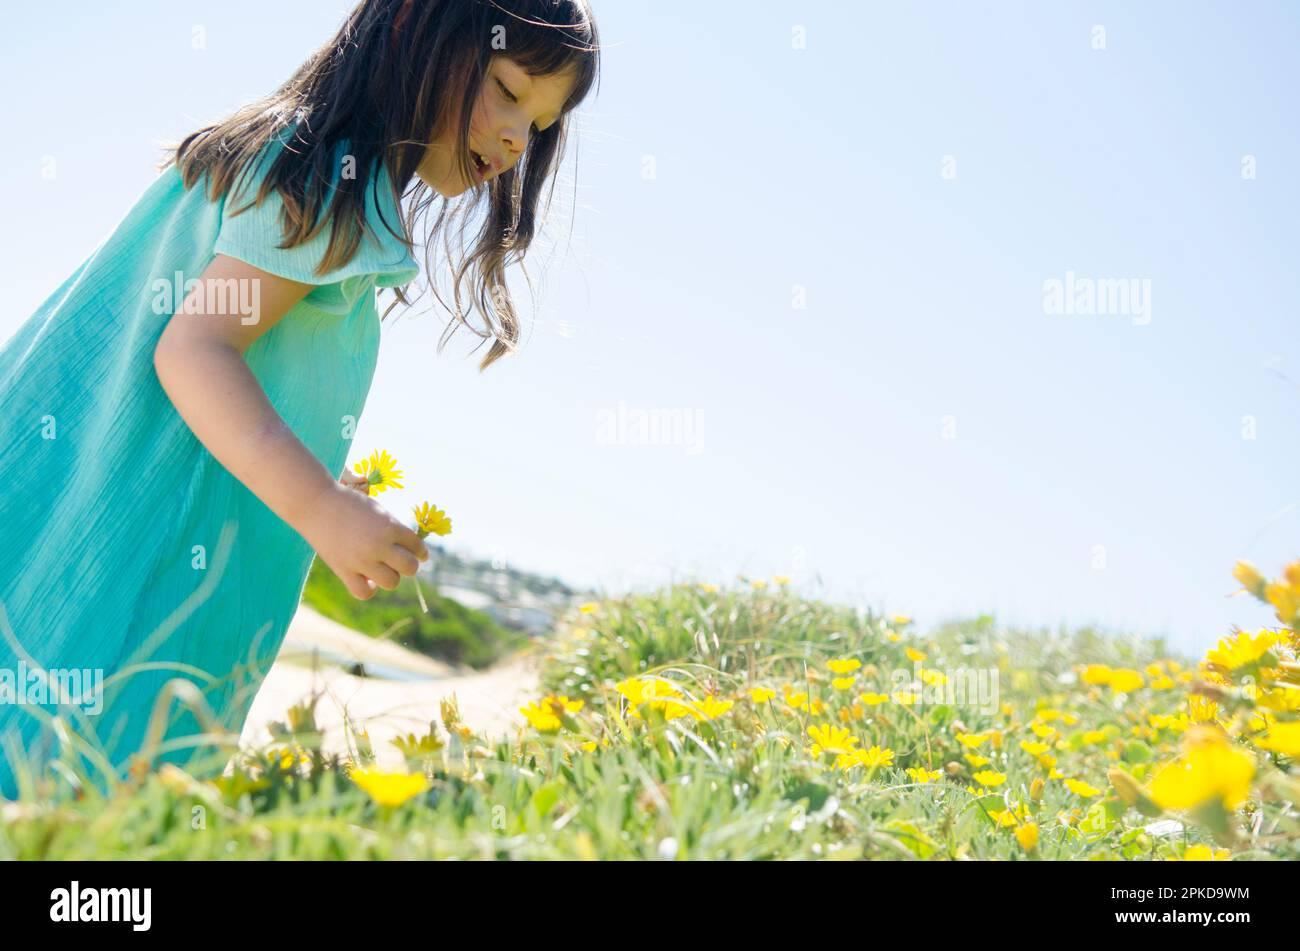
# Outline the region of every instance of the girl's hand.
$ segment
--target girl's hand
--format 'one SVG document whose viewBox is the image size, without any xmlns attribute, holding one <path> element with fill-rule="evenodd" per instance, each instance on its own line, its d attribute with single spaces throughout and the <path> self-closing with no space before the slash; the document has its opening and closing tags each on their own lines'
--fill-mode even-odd
<svg viewBox="0 0 1300 951">
<path fill-rule="evenodd" d="M 367 478 L 352 471 L 345 469 L 339 481 L 346 486 L 358 489 L 364 495 L 369 495 L 369 483 Z"/>
<path fill-rule="evenodd" d="M 368 494 L 364 494 L 344 476 L 316 499 L 299 532 L 357 599 L 368 600 L 378 588 L 394 590 L 403 575 L 415 575 L 421 562 L 429 558 L 427 546 L 415 531 L 404 525 Z"/>
</svg>

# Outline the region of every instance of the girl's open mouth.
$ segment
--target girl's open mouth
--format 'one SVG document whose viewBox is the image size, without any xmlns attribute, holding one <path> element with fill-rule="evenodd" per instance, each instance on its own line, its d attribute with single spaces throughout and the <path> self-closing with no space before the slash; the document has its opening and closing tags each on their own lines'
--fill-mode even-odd
<svg viewBox="0 0 1300 951">
<path fill-rule="evenodd" d="M 474 162 L 475 167 L 475 171 L 480 180 L 485 180 L 490 169 L 490 167 L 477 152 L 470 150 L 470 154 Z"/>
</svg>

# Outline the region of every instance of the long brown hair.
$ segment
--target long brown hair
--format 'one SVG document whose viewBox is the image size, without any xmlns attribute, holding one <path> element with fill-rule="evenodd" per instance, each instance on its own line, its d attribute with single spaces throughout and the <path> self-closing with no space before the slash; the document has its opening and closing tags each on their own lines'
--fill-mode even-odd
<svg viewBox="0 0 1300 951">
<path fill-rule="evenodd" d="M 322 275 L 351 260 L 368 230 L 365 199 L 380 161 L 386 164 L 397 207 L 414 179 L 401 231 L 385 220 L 384 226 L 411 249 L 417 221 L 439 196 L 415 175 L 428 147 L 455 113 L 452 96 L 460 95 L 457 162 L 472 185 L 465 200 L 444 201 L 425 237 L 426 271 L 436 298 L 453 315 L 437 347 L 440 352 L 459 323 L 492 345 L 479 370 L 516 348 L 520 324 L 503 275 L 508 264 L 521 263 L 535 235 L 539 198 L 548 184 L 547 209 L 565 147 L 571 113 L 597 83 L 599 47 L 595 21 L 585 0 L 361 0 L 335 35 L 274 92 L 215 124 L 197 130 L 169 150 L 161 169 L 177 164 L 187 189 L 207 175 L 208 196 L 217 201 L 248 174 L 271 139 L 293 127 L 251 204 L 260 204 L 274 188 L 283 200 L 284 249 L 308 241 L 328 226 L 330 237 L 317 273 Z M 560 119 L 532 136 L 518 163 L 484 184 L 474 179 L 468 141 L 470 117 L 493 54 L 506 55 L 534 76 L 575 70 L 576 82 Z M 471 250 L 458 255 L 452 247 L 450 225 L 459 218 L 462 247 L 465 223 L 481 204 L 487 209 Z M 432 258 L 440 235 L 452 278 L 454 308 L 439 293 Z M 348 139 L 356 177 L 334 183 L 335 145 Z M 481 329 L 467 319 L 462 283 L 470 280 L 468 303 L 483 317 Z M 405 286 L 394 290 L 399 301 L 410 306 Z"/>
</svg>

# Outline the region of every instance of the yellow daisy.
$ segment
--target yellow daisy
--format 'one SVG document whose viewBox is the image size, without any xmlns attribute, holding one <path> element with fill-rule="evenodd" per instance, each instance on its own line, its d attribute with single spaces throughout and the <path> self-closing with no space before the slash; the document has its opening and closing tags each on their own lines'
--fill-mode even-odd
<svg viewBox="0 0 1300 951">
<path fill-rule="evenodd" d="M 417 525 L 417 534 L 422 538 L 430 534 L 444 536 L 450 533 L 452 529 L 451 521 L 444 512 L 426 501 L 414 509 L 414 515 Z"/>
<path fill-rule="evenodd" d="M 354 768 L 348 776 L 377 803 L 382 806 L 397 807 L 430 788 L 425 775 L 390 772 L 368 768 Z"/>
<path fill-rule="evenodd" d="M 369 457 L 360 461 L 354 465 L 354 471 L 367 478 L 369 495 L 381 494 L 389 488 L 402 489 L 403 472 L 397 468 L 397 461 L 385 450 L 375 450 Z"/>
</svg>

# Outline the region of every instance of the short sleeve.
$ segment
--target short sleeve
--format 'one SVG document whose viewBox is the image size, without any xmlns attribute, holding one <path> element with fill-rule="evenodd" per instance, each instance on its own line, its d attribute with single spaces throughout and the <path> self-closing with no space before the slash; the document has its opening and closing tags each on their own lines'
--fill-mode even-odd
<svg viewBox="0 0 1300 951">
<path fill-rule="evenodd" d="M 213 252 L 239 259 L 260 269 L 294 281 L 318 285 L 334 284 L 356 278 L 374 277 L 377 285 L 391 288 L 417 278 L 420 269 L 405 244 L 388 230 L 401 230 L 401 212 L 393 197 L 390 180 L 383 162 L 378 162 L 369 184 L 366 205 L 369 231 L 363 234 L 355 255 L 345 264 L 321 275 L 316 269 L 326 254 L 330 235 L 326 228 L 309 240 L 290 248 L 277 247 L 284 241 L 282 212 L 283 203 L 278 191 L 272 188 L 260 205 L 250 205 L 284 141 L 278 138 L 269 145 L 254 167 L 238 178 L 224 200 Z M 337 170 L 331 185 L 336 188 L 340 180 L 347 143 L 337 145 L 339 161 L 330 163 Z"/>
</svg>

